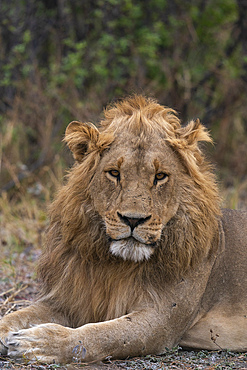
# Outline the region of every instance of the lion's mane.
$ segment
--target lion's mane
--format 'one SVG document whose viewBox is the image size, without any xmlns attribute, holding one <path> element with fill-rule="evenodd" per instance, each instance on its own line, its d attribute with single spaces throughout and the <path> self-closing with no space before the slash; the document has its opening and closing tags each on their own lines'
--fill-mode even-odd
<svg viewBox="0 0 247 370">
<path fill-rule="evenodd" d="M 218 229 L 219 207 L 219 198 L 215 178 L 210 167 L 198 146 L 198 141 L 211 141 L 209 135 L 198 121 L 191 121 L 186 130 L 182 127 L 175 111 L 157 104 L 156 101 L 139 96 L 135 96 L 116 103 L 105 110 L 103 119 L 100 125 L 98 137 L 94 138 L 95 147 L 88 149 L 83 158 L 80 157 L 80 150 L 85 143 L 81 143 L 78 137 L 73 132 L 65 138 L 73 152 L 76 159 L 80 159 L 69 172 L 66 185 L 62 187 L 50 209 L 50 224 L 47 234 L 46 247 L 39 264 L 39 275 L 41 282 L 41 300 L 48 300 L 54 307 L 69 317 L 68 325 L 77 326 L 90 322 L 102 321 L 115 318 L 127 313 L 130 307 L 138 307 L 139 302 L 151 304 L 152 300 L 158 301 L 160 291 L 165 282 L 178 281 L 186 275 L 194 265 L 212 253 L 212 245 L 217 246 Z M 95 210 L 88 191 L 91 180 L 99 163 L 103 150 L 109 148 L 117 133 L 125 125 L 129 125 L 129 130 L 140 135 L 147 135 L 153 130 L 165 132 L 167 141 L 183 165 L 184 170 L 189 176 L 180 175 L 183 180 L 181 202 L 177 212 L 164 229 L 160 246 L 151 259 L 140 263 L 121 261 L 109 253 L 108 241 L 102 220 Z M 83 306 L 83 320 L 81 314 Z"/>
</svg>

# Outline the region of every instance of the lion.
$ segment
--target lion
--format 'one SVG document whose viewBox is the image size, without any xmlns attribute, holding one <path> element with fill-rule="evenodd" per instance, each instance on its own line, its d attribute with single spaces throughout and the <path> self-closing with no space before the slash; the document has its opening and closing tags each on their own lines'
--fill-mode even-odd
<svg viewBox="0 0 247 370">
<path fill-rule="evenodd" d="M 187 348 L 214 350 L 227 349 L 234 351 L 247 351 L 247 213 L 220 209 L 221 201 L 213 169 L 203 153 L 199 142 L 212 142 L 208 132 L 198 119 L 182 126 L 177 114 L 173 109 L 162 106 L 154 99 L 136 95 L 124 99 L 107 107 L 98 128 L 91 123 L 71 122 L 67 127 L 64 139 L 74 156 L 75 163 L 67 175 L 67 182 L 60 190 L 50 209 L 50 223 L 46 236 L 46 245 L 38 266 L 38 274 L 41 285 L 40 297 L 30 306 L 5 316 L 0 323 L 1 353 L 16 359 L 24 359 L 49 363 L 92 362 L 110 357 L 119 359 L 150 354 L 161 354 L 177 345 Z"/>
</svg>

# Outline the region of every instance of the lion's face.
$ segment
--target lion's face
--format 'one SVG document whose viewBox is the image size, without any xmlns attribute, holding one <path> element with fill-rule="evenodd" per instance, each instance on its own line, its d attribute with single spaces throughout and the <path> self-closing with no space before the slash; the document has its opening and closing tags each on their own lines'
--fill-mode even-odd
<svg viewBox="0 0 247 370">
<path fill-rule="evenodd" d="M 116 139 L 109 149 L 103 156 L 98 166 L 90 187 L 90 194 L 96 210 L 100 215 L 105 225 L 107 235 L 110 241 L 110 252 L 126 260 L 141 261 L 150 257 L 158 246 L 162 235 L 162 231 L 169 220 L 173 217 L 177 210 L 179 202 L 179 185 L 176 181 L 176 174 L 178 163 L 172 150 L 164 141 L 161 143 L 160 137 L 153 137 L 142 139 L 128 135 L 125 131 L 125 134 Z"/>
</svg>

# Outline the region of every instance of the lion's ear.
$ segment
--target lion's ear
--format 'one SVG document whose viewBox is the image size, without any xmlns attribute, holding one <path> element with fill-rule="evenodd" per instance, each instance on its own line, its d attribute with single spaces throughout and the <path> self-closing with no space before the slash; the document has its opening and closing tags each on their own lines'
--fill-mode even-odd
<svg viewBox="0 0 247 370">
<path fill-rule="evenodd" d="M 184 139 L 187 143 L 188 146 L 193 147 L 197 146 L 198 141 L 206 141 L 212 143 L 212 139 L 208 132 L 208 131 L 201 123 L 199 119 L 195 120 L 197 121 L 190 121 L 187 126 L 184 127 L 180 129 L 181 131 L 180 130 L 181 139 Z"/>
<path fill-rule="evenodd" d="M 108 134 L 100 133 L 96 127 L 91 123 L 85 123 L 74 121 L 72 121 L 68 126 L 66 130 L 64 140 L 67 144 L 71 151 L 74 157 L 78 162 L 82 161 L 83 157 L 87 154 L 94 151 L 97 152 L 101 152 L 107 148 L 111 143 L 113 139 L 112 135 Z"/>
<path fill-rule="evenodd" d="M 178 128 L 175 132 L 175 137 L 168 140 L 170 143 L 179 154 L 190 174 L 195 180 L 200 181 L 201 177 L 200 170 L 200 166 L 204 160 L 204 158 L 198 145 L 198 142 L 213 142 L 206 128 L 201 124 L 199 118 L 195 121 L 190 121 L 187 126 Z"/>
<path fill-rule="evenodd" d="M 178 129 L 176 133 L 178 134 L 179 139 L 180 143 L 180 147 L 184 149 L 197 150 L 198 146 L 198 142 L 202 142 L 203 141 L 208 142 L 212 142 L 212 140 L 207 130 L 201 123 L 199 119 L 195 121 L 193 120 L 188 123 L 187 126 Z"/>
</svg>

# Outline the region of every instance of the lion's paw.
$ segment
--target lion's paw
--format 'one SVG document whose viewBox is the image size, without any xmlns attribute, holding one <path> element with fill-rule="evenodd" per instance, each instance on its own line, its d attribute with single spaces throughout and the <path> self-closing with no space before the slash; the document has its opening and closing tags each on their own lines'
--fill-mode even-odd
<svg viewBox="0 0 247 370">
<path fill-rule="evenodd" d="M 66 355 L 69 342 L 69 333 L 70 329 L 54 324 L 41 324 L 43 325 L 38 325 L 29 329 L 25 329 L 15 332 L 10 333 L 7 339 L 8 352 L 8 356 L 15 359 L 41 362 L 46 363 L 59 363 L 67 361 Z"/>
</svg>

